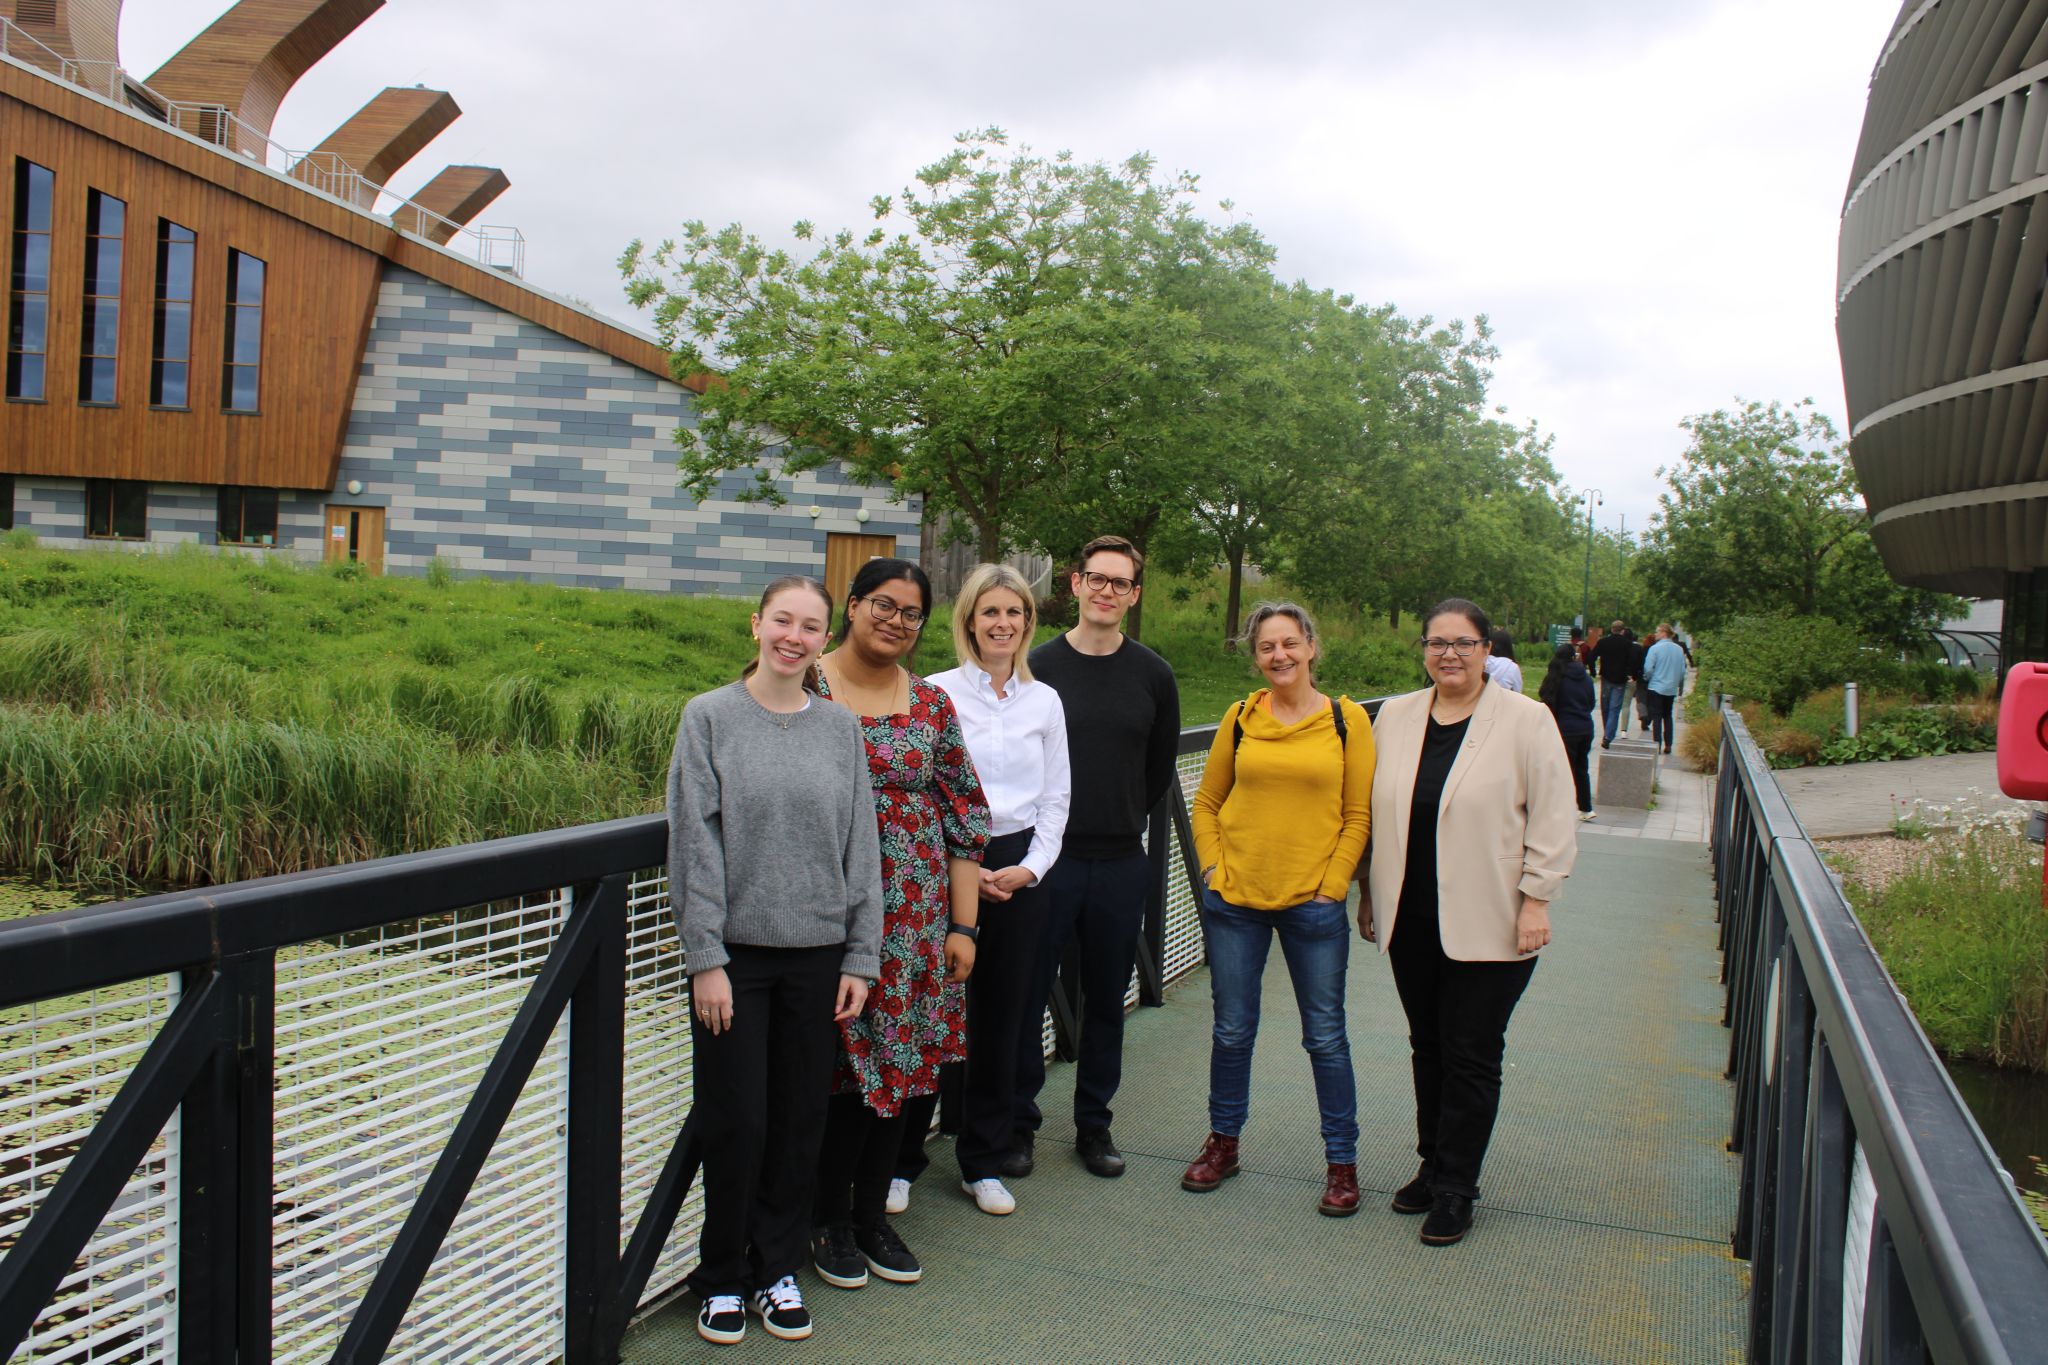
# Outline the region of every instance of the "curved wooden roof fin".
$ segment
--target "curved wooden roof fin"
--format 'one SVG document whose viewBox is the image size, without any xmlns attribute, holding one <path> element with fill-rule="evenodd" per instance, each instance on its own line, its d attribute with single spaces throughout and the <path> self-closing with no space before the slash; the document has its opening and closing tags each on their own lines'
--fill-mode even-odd
<svg viewBox="0 0 2048 1365">
<path fill-rule="evenodd" d="M 240 0 L 147 79 L 150 86 L 173 101 L 223 105 L 244 124 L 267 139 L 281 101 L 300 77 L 383 5 L 384 0 Z M 238 127 L 227 141 L 235 150 L 260 154 L 261 150 Z"/>
<path fill-rule="evenodd" d="M 403 210 L 392 216 L 399 227 L 444 245 L 453 237 L 456 225 L 467 225 L 487 206 L 510 187 L 510 180 L 500 168 L 470 165 L 452 165 L 443 169 L 427 184 L 411 196 L 411 201 L 441 218 L 411 222 Z"/>
<path fill-rule="evenodd" d="M 387 87 L 320 143 L 294 173 L 332 189 L 325 181 L 336 159 L 370 182 L 381 186 L 462 114 L 453 97 L 442 90 Z M 369 208 L 376 192 L 355 183 L 351 192 L 361 207 Z"/>
<path fill-rule="evenodd" d="M 118 64 L 118 27 L 123 0 L 0 0 L 0 14 L 62 56 L 76 61 Z"/>
</svg>

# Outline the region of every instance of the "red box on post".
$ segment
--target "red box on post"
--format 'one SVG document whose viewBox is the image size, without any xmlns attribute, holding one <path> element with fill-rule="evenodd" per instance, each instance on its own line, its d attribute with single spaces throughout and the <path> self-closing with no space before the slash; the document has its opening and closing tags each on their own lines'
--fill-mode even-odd
<svg viewBox="0 0 2048 1365">
<path fill-rule="evenodd" d="M 2048 663 L 2023 662 L 2015 664 L 2006 676 L 2000 711 L 1997 744 L 1997 772 L 2000 790 L 2009 797 L 2026 800 L 2048 800 Z"/>
</svg>

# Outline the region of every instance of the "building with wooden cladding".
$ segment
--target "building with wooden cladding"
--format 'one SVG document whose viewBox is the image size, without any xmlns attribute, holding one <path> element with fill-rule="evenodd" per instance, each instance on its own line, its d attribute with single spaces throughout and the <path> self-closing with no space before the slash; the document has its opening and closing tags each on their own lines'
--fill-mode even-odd
<svg viewBox="0 0 2048 1365">
<path fill-rule="evenodd" d="M 460 571 L 592 586 L 742 594 L 785 572 L 840 573 L 875 553 L 916 553 L 919 511 L 828 469 L 785 480 L 790 503 L 777 509 L 738 501 L 752 479 L 737 477 L 701 504 L 678 488 L 673 432 L 695 422 L 692 383 L 677 383 L 658 343 L 522 280 L 516 234 L 475 226 L 476 216 L 510 184 L 497 167 L 448 166 L 408 199 L 383 184 L 460 114 L 448 92 L 393 88 L 376 95 L 311 153 L 289 153 L 270 140 L 271 121 L 294 80 L 379 8 L 383 0 L 243 0 L 144 82 L 121 70 L 113 47 L 120 0 L 0 0 L 0 249 L 7 251 L 5 390 L 0 406 L 0 528 L 27 527 L 48 542 L 136 547 L 200 542 L 242 553 L 357 560 L 374 570 L 422 572 L 436 556 Z"/>
</svg>

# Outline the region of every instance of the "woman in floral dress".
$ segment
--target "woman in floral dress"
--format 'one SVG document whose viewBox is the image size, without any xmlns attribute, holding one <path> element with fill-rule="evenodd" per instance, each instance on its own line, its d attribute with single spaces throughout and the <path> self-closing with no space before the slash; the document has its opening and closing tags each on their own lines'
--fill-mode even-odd
<svg viewBox="0 0 2048 1365">
<path fill-rule="evenodd" d="M 820 1159 L 813 1260 L 822 1279 L 844 1289 L 864 1286 L 870 1273 L 901 1284 L 921 1279 L 922 1267 L 887 1222 L 885 1204 L 905 1124 L 905 1101 L 937 1091 L 940 1066 L 966 1058 L 966 1028 L 962 984 L 972 970 L 979 902 L 979 863 L 991 829 L 990 815 L 949 697 L 905 668 L 930 608 L 930 581 L 914 563 L 879 558 L 862 566 L 850 589 L 835 649 L 819 662 L 819 691 L 858 714 L 866 739 L 881 845 L 884 910 L 880 976 L 861 1015 L 840 1025 L 841 1051 Z"/>
</svg>

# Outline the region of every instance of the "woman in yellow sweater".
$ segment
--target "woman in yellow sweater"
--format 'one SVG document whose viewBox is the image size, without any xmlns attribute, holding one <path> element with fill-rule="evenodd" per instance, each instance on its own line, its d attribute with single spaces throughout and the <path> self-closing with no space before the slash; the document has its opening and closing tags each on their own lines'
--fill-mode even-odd
<svg viewBox="0 0 2048 1365">
<path fill-rule="evenodd" d="M 1250 1068 L 1259 1021 L 1261 980 L 1272 937 L 1278 934 L 1302 1019 L 1303 1043 L 1312 1064 L 1328 1167 L 1320 1213 L 1342 1217 L 1358 1210 L 1356 1088 L 1344 1018 L 1350 930 L 1344 901 L 1368 839 L 1375 750 L 1368 717 L 1353 701 L 1326 697 L 1313 685 L 1312 668 L 1318 654 L 1314 623 L 1306 611 L 1293 603 L 1262 603 L 1252 611 L 1244 633 L 1268 685 L 1230 708 L 1220 724 L 1193 807 L 1193 831 L 1206 889 L 1203 906 L 1214 1007 L 1210 1085 L 1211 1133 L 1181 1182 L 1187 1190 L 1207 1192 L 1238 1171 L 1238 1141 L 1249 1107 Z"/>
</svg>

